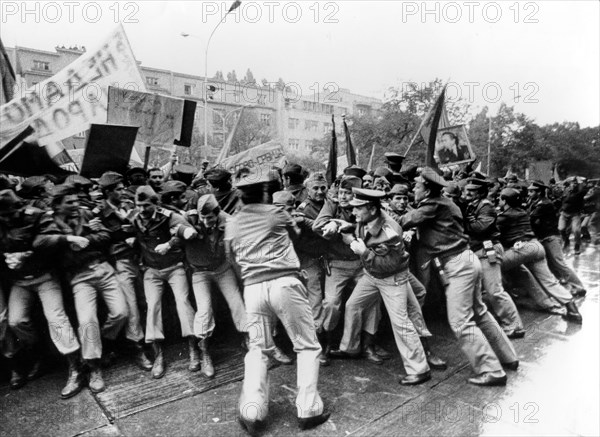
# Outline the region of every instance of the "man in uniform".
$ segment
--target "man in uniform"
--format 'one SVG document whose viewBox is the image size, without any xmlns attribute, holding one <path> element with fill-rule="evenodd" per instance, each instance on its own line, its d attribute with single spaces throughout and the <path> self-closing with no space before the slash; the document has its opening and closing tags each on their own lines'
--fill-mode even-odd
<svg viewBox="0 0 600 437">
<path fill-rule="evenodd" d="M 545 195 L 547 187 L 540 181 L 533 181 L 528 188 L 528 209 L 533 232 L 544 248 L 549 269 L 563 284 L 567 284 L 570 288 L 571 294 L 576 297 L 585 296 L 586 292 L 585 288 L 575 272 L 566 265 L 561 245 L 562 241 L 558 227 L 556 211 L 552 203 Z"/>
<path fill-rule="evenodd" d="M 244 207 L 226 224 L 225 239 L 226 249 L 234 261 L 240 267 L 244 288 L 244 295 L 250 334 L 250 346 L 245 358 L 245 372 L 239 407 L 242 426 L 253 436 L 262 425 L 268 413 L 269 393 L 267 369 L 268 356 L 274 345 L 272 335 L 272 321 L 275 316 L 280 319 L 297 353 L 297 383 L 298 391 L 296 399 L 298 423 L 301 429 L 314 428 L 329 419 L 329 414 L 323 412 L 323 403 L 317 389 L 321 348 L 316 337 L 313 319 L 307 297 L 308 292 L 300 279 L 300 263 L 290 239 L 299 236 L 299 230 L 293 218 L 279 207 L 271 205 L 272 194 L 281 188 L 277 172 L 269 171 L 260 175 L 252 174 L 239 178 L 236 185 L 241 191 Z"/>
<path fill-rule="evenodd" d="M 500 233 L 496 225 L 496 219 L 497 215 L 494 206 L 487 199 L 487 180 L 471 178 L 465 187 L 465 198 L 467 202 L 464 220 L 465 232 L 470 238 L 470 249 L 479 258 L 482 268 L 483 291 L 482 296 L 486 305 L 492 309 L 506 335 L 510 338 L 523 338 L 525 333 L 521 319 L 515 304 L 503 287 L 502 282 L 501 264 L 504 251 L 499 239 Z"/>
<path fill-rule="evenodd" d="M 48 323 L 51 338 L 59 352 L 67 357 L 69 365 L 69 378 L 61 393 L 62 399 L 71 398 L 83 388 L 83 380 L 80 370 L 79 343 L 64 308 L 62 292 L 52 261 L 52 255 L 44 250 L 33 248 L 33 242 L 40 229 L 40 221 L 45 212 L 39 209 L 25 205 L 11 189 L 0 190 L 0 242 L 9 271 L 7 272 L 12 282 L 12 286 L 8 302 L 8 324 L 12 332 L 24 347 L 13 356 L 14 349 L 9 352 L 15 364 L 13 368 L 10 383 L 11 390 L 19 388 L 39 374 L 40 361 L 37 356 L 39 343 L 38 333 L 33 325 L 32 314 L 36 299 L 41 302 L 43 311 Z M 27 377 L 22 373 L 28 366 L 31 366 Z"/>
<path fill-rule="evenodd" d="M 587 191 L 584 185 L 580 184 L 577 177 L 572 177 L 567 180 L 566 187 L 563 194 L 562 203 L 559 219 L 558 228 L 563 238 L 564 250 L 567 251 L 570 245 L 570 233 L 572 232 L 574 239 L 574 254 L 579 255 L 581 248 L 581 223 L 584 206 L 584 198 Z"/>
<path fill-rule="evenodd" d="M 432 169 L 425 167 L 416 181 L 414 192 L 418 208 L 402 216 L 401 223 L 404 228 L 416 227 L 418 231 L 418 239 L 417 258 L 420 265 L 435 268 L 445 289 L 449 324 L 463 351 L 477 375 L 468 381 L 476 385 L 506 385 L 506 375 L 502 368 L 502 363 L 510 368 L 516 369 L 518 362 L 515 351 L 509 340 L 488 311 L 481 297 L 481 266 L 479 260 L 468 247 L 468 237 L 464 232 L 462 215 L 460 210 L 451 200 L 441 196 L 441 190 L 448 183 Z"/>
</svg>

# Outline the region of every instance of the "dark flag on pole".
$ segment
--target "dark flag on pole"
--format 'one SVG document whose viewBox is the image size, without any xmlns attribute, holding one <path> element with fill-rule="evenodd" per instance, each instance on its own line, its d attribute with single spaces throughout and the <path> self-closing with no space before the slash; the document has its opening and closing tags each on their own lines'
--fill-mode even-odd
<svg viewBox="0 0 600 437">
<path fill-rule="evenodd" d="M 326 176 L 327 182 L 331 185 L 335 181 L 337 174 L 337 139 L 336 135 L 335 126 L 334 115 L 332 115 L 332 143 L 330 147 L 329 157 L 326 172 Z"/>
<path fill-rule="evenodd" d="M 16 78 L 15 73 L 11 64 L 7 53 L 1 39 L 0 40 L 0 67 L 1 85 L 2 89 L 0 95 L 0 104 L 4 104 L 8 102 L 13 99 L 14 95 L 14 89 Z"/>
<path fill-rule="evenodd" d="M 356 165 L 357 163 L 356 157 L 356 153 L 352 143 L 349 130 L 346 122 L 345 115 L 342 116 L 343 120 L 344 133 L 346 140 L 346 155 L 348 163 L 348 166 Z"/>
<path fill-rule="evenodd" d="M 423 136 L 423 138 L 427 145 L 426 166 L 436 169 L 438 169 L 438 166 L 434 158 L 437 134 L 441 118 L 444 112 L 444 103 L 446 86 L 444 86 L 434 105 L 427 115 L 420 131 Z"/>
</svg>

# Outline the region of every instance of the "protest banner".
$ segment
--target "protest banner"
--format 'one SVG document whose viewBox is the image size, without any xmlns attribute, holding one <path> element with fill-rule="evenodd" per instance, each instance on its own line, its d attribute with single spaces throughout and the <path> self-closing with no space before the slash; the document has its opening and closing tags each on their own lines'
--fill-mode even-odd
<svg viewBox="0 0 600 437">
<path fill-rule="evenodd" d="M 108 85 L 145 92 L 144 82 L 123 28 L 120 24 L 97 49 L 88 51 L 62 70 L 50 78 L 16 94 L 14 99 L 0 107 L 0 149 L 31 125 L 35 132 L 33 136 L 41 146 L 79 133 L 88 129 L 91 123 L 105 123 L 107 118 Z"/>
<path fill-rule="evenodd" d="M 109 86 L 108 93 L 108 110 L 107 123 L 139 127 L 135 145 L 138 152 L 143 151 L 145 147 L 157 147 L 172 150 L 174 141 L 180 139 L 182 126 L 184 99 L 149 93 L 122 89 Z"/>
<path fill-rule="evenodd" d="M 234 174 L 240 169 L 245 167 L 250 169 L 257 173 L 257 168 L 264 168 L 267 170 L 274 166 L 283 168 L 287 161 L 285 156 L 284 149 L 280 142 L 272 140 L 249 149 L 245 151 L 224 159 L 220 162 L 219 166 Z"/>
</svg>

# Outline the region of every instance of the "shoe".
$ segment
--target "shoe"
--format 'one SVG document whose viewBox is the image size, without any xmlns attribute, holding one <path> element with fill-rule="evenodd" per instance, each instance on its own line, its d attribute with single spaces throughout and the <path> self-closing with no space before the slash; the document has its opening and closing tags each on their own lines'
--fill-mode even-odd
<svg viewBox="0 0 600 437">
<path fill-rule="evenodd" d="M 576 289 L 571 292 L 572 296 L 576 298 L 583 297 L 587 294 L 587 291 L 584 289 Z"/>
<path fill-rule="evenodd" d="M 188 341 L 189 357 L 190 362 L 188 368 L 189 372 L 195 372 L 199 371 L 201 367 L 200 352 L 196 343 L 196 339 L 193 337 L 189 337 Z"/>
<path fill-rule="evenodd" d="M 245 419 L 240 416 L 238 418 L 238 422 L 241 426 L 250 436 L 254 437 L 259 435 L 260 431 L 265 428 L 265 422 L 260 420 L 254 421 L 250 421 Z"/>
<path fill-rule="evenodd" d="M 576 245 L 574 248 L 574 255 L 579 255 L 581 254 L 581 250 L 580 246 Z"/>
<path fill-rule="evenodd" d="M 379 345 L 374 345 L 374 350 L 375 352 L 381 359 L 386 360 L 392 359 L 392 354 Z"/>
<path fill-rule="evenodd" d="M 331 358 L 342 359 L 356 359 L 360 358 L 361 354 L 362 353 L 350 353 L 343 351 L 339 349 L 334 349 L 330 351 L 329 355 Z"/>
<path fill-rule="evenodd" d="M 100 363 L 96 362 L 98 360 L 93 360 L 94 362 L 90 364 L 91 368 L 89 378 L 88 386 L 92 393 L 96 394 L 105 391 L 105 384 L 103 379 L 102 372 L 100 367 Z"/>
<path fill-rule="evenodd" d="M 275 346 L 272 354 L 272 358 L 284 365 L 291 365 L 294 361 L 284 353 L 279 347 Z"/>
<path fill-rule="evenodd" d="M 468 381 L 471 384 L 479 386 L 506 386 L 507 378 L 505 374 L 501 376 L 496 376 L 492 374 L 497 372 L 485 372 L 475 377 L 469 378 Z"/>
<path fill-rule="evenodd" d="M 372 346 L 366 347 L 362 354 L 364 358 L 373 363 L 378 365 L 382 365 L 384 361 L 374 350 Z"/>
<path fill-rule="evenodd" d="M 524 338 L 526 333 L 525 330 L 521 329 L 522 328 L 518 328 L 511 332 L 512 333 L 507 334 L 507 337 L 510 339 L 517 339 Z"/>
<path fill-rule="evenodd" d="M 81 366 L 78 355 L 79 351 L 66 355 L 69 365 L 69 373 L 67 382 L 65 386 L 61 392 L 61 399 L 67 399 L 72 397 L 79 393 L 84 387 L 83 375 L 81 371 Z"/>
<path fill-rule="evenodd" d="M 298 418 L 298 425 L 301 430 L 305 430 L 314 428 L 320 425 L 328 420 L 330 416 L 330 413 L 325 413 L 325 412 L 319 415 L 307 418 Z"/>
<path fill-rule="evenodd" d="M 570 302 L 566 304 L 566 308 L 567 312 L 565 316 L 564 317 L 566 320 L 571 321 L 578 324 L 582 324 L 582 317 L 578 310 L 578 309 L 574 301 L 570 301 Z"/>
<path fill-rule="evenodd" d="M 430 367 L 435 370 L 446 370 L 447 366 L 446 362 L 437 356 L 431 351 L 429 343 L 427 337 L 419 337 L 424 350 L 427 362 Z"/>
<path fill-rule="evenodd" d="M 203 338 L 205 339 L 200 340 L 198 344 L 199 348 L 201 352 L 201 365 L 202 373 L 208 378 L 213 378 L 215 373 L 215 372 L 211 357 L 208 351 L 208 338 Z"/>
<path fill-rule="evenodd" d="M 516 361 L 505 363 L 501 363 L 503 368 L 513 371 L 515 371 L 518 369 L 519 365 L 519 361 L 517 359 Z"/>
<path fill-rule="evenodd" d="M 39 360 L 35 360 L 27 375 L 27 381 L 31 381 L 39 377 L 43 374 L 42 362 Z"/>
<path fill-rule="evenodd" d="M 136 342 L 135 346 L 135 362 L 138 367 L 144 371 L 148 371 L 152 370 L 153 364 L 148 358 L 145 353 L 142 345 Z"/>
<path fill-rule="evenodd" d="M 152 378 L 159 379 L 163 377 L 166 373 L 166 369 L 164 363 L 163 352 L 161 343 L 154 342 L 153 347 L 155 356 L 153 365 L 151 370 Z"/>
<path fill-rule="evenodd" d="M 325 353 L 323 350 L 319 356 L 320 367 L 321 366 L 326 367 L 331 365 L 331 362 L 329 358 Z"/>
<path fill-rule="evenodd" d="M 414 374 L 408 375 L 400 379 L 400 384 L 405 385 L 417 385 L 425 382 L 431 379 L 431 374 L 430 370 L 420 374 Z"/>
<path fill-rule="evenodd" d="M 9 385 L 11 390 L 16 390 L 22 388 L 27 382 L 27 378 L 22 374 L 15 370 L 12 370 L 11 375 L 10 383 Z"/>
</svg>

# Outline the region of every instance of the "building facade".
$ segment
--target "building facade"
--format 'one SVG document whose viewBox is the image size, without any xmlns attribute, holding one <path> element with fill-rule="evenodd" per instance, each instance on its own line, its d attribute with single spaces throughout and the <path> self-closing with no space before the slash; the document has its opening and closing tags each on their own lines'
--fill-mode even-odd
<svg viewBox="0 0 600 437">
<path fill-rule="evenodd" d="M 337 133 L 342 137 L 341 115 L 364 116 L 377 114 L 382 104 L 381 99 L 355 94 L 347 89 L 326 90 L 310 95 L 301 95 L 297 86 L 289 86 L 283 83 L 245 83 L 241 81 L 234 82 L 216 78 L 209 78 L 205 90 L 204 77 L 145 66 L 140 63 L 140 69 L 147 91 L 197 101 L 195 127 L 199 135 L 195 138 L 203 138 L 205 127 L 208 133 L 210 147 L 206 154 L 217 156 L 241 108 L 246 107 L 244 114 L 250 113 L 258 123 L 256 127 L 265 131 L 274 139 L 278 139 L 290 151 L 297 154 L 310 154 L 315 141 L 321 140 L 332 128 L 332 115 L 335 116 Z M 85 52 L 85 47 L 68 47 L 55 47 L 55 52 L 22 47 L 6 48 L 17 73 L 28 88 L 51 77 L 76 59 Z M 84 147 L 85 132 L 63 141 L 67 149 Z M 208 107 L 206 128 L 204 122 L 205 101 Z M 203 139 L 198 145 L 203 146 Z"/>
</svg>

